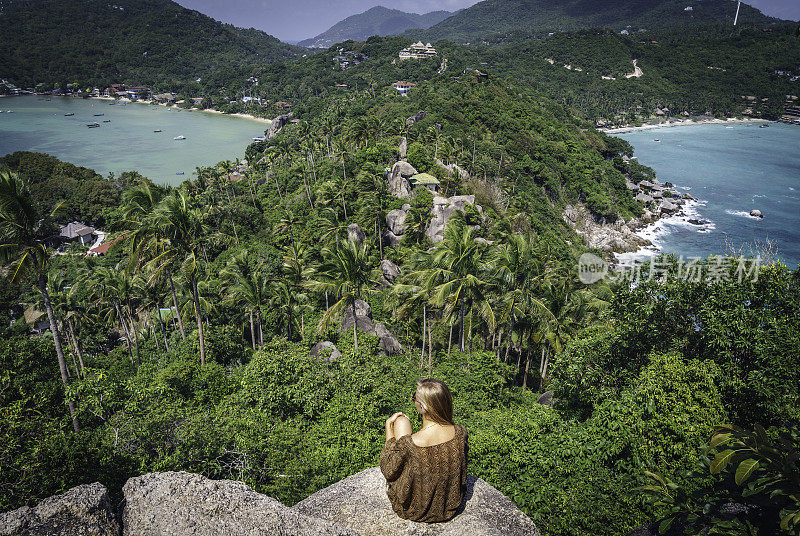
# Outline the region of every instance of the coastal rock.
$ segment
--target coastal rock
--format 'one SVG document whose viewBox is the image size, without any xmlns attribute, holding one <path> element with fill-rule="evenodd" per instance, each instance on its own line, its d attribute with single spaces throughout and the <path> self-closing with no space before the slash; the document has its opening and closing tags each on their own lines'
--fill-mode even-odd
<svg viewBox="0 0 800 536">
<path fill-rule="evenodd" d="M 389 190 L 392 195 L 399 198 L 409 198 L 411 188 L 407 179 L 417 174 L 417 170 L 410 164 L 404 161 L 400 161 L 395 163 L 389 175 Z"/>
<path fill-rule="evenodd" d="M 124 504 L 122 511 L 123 536 L 179 535 L 184 536 L 214 536 L 223 535 L 258 536 L 268 534 L 282 534 L 296 536 L 356 536 L 357 532 L 287 507 L 271 497 L 259 494 L 241 482 L 225 480 L 211 480 L 199 475 L 182 472 L 152 473 L 129 479 L 123 488 Z"/>
<path fill-rule="evenodd" d="M 322 341 L 317 343 L 311 348 L 310 353 L 311 356 L 317 358 L 318 361 L 323 361 L 329 362 L 338 360 L 341 356 L 341 353 L 333 343 L 329 341 Z"/>
<path fill-rule="evenodd" d="M 26 507 L 0 514 L 0 535 L 5 536 L 118 536 L 120 529 L 109 500 L 107 489 L 100 482 L 75 487 L 62 494 L 49 497 L 32 508 Z"/>
<path fill-rule="evenodd" d="M 678 211 L 678 206 L 669 201 L 664 200 L 661 205 L 660 208 L 661 213 L 672 214 Z"/>
<path fill-rule="evenodd" d="M 541 536 L 535 524 L 504 495 L 481 479 L 468 476 L 465 500 L 461 512 L 448 522 L 427 524 L 403 520 L 394 513 L 386 493 L 387 483 L 377 466 L 356 474 L 316 493 L 292 507 L 300 513 L 326 520 L 354 531 L 363 536 Z"/>
<path fill-rule="evenodd" d="M 696 198 L 690 194 L 688 193 L 684 193 L 681 197 L 682 199 L 687 200 L 696 200 Z"/>
<path fill-rule="evenodd" d="M 419 111 L 418 113 L 406 119 L 406 125 L 409 127 L 416 123 L 416 122 L 420 121 L 426 117 L 427 113 L 426 111 Z"/>
<path fill-rule="evenodd" d="M 674 184 L 668 181 L 664 183 L 664 186 L 668 188 L 674 188 Z"/>
<path fill-rule="evenodd" d="M 763 218 L 763 213 L 759 210 L 755 209 L 750 211 L 750 216 L 752 216 L 758 218 Z"/>
<path fill-rule="evenodd" d="M 406 161 L 407 155 L 407 146 L 408 146 L 406 137 L 401 137 L 398 148 L 399 156 L 401 161 Z"/>
<path fill-rule="evenodd" d="M 266 135 L 266 140 L 272 139 L 284 126 L 290 122 L 293 115 L 293 113 L 289 113 L 287 114 L 278 116 L 272 120 L 270 127 Z"/>
<path fill-rule="evenodd" d="M 639 182 L 639 186 L 640 188 L 649 190 L 653 188 L 655 186 L 652 182 L 645 180 L 643 180 Z"/>
<path fill-rule="evenodd" d="M 353 223 L 353 224 L 348 225 L 347 229 L 348 239 L 362 245 L 366 238 L 366 234 L 358 224 Z"/>
<path fill-rule="evenodd" d="M 620 220 L 610 224 L 597 221 L 588 209 L 583 204 L 567 205 L 562 213 L 562 217 L 575 231 L 578 235 L 583 237 L 587 247 L 598 249 L 607 253 L 633 252 L 644 246 L 651 245 L 651 242 L 633 233 L 630 227 Z"/>
<path fill-rule="evenodd" d="M 382 287 L 387 288 L 393 284 L 401 272 L 399 267 L 391 261 L 387 259 L 381 260 L 380 267 L 382 277 L 380 282 Z"/>
<path fill-rule="evenodd" d="M 646 205 L 653 202 L 654 198 L 648 195 L 643 192 L 641 192 L 635 196 L 635 199 L 640 202 Z"/>
</svg>

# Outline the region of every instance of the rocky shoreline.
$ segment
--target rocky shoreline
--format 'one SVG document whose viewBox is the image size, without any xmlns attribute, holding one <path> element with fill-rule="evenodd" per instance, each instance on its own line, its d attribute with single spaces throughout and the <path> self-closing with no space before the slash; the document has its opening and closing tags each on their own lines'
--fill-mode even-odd
<svg viewBox="0 0 800 536">
<path fill-rule="evenodd" d="M 636 233 L 660 220 L 669 217 L 689 216 L 686 210 L 698 201 L 690 194 L 686 193 L 681 194 L 670 182 L 662 183 L 657 179 L 651 181 L 644 180 L 637 184 L 626 178 L 626 185 L 636 200 L 644 206 L 644 213 L 640 216 L 626 221 L 620 218 L 612 222 L 595 216 L 581 203 L 566 206 L 562 213 L 564 219 L 576 233 L 584 239 L 587 246 L 602 251 L 609 260 L 614 260 L 614 255 L 622 253 L 634 253 L 653 246 L 652 241 Z M 688 219 L 689 224 L 701 226 L 709 222 L 698 219 Z"/>
</svg>

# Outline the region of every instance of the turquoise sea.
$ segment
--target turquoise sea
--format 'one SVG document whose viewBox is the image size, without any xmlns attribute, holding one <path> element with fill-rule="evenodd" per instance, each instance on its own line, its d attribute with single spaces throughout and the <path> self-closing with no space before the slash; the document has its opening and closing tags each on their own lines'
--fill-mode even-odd
<svg viewBox="0 0 800 536">
<path fill-rule="evenodd" d="M 213 165 L 220 161 L 244 157 L 244 151 L 254 136 L 263 135 L 268 125 L 257 120 L 135 103 L 109 105 L 110 101 L 67 97 L 52 97 L 48 102 L 43 96 L 0 97 L 0 156 L 20 150 L 48 153 L 65 161 L 90 168 L 105 176 L 109 173 L 136 170 L 157 183 L 176 185 L 191 177 L 195 167 Z M 87 128 L 87 123 L 100 122 L 99 128 Z M 183 135 L 187 139 L 178 141 L 172 138 Z M 67 112 L 75 115 L 66 117 Z"/>
<path fill-rule="evenodd" d="M 655 247 L 639 254 L 651 255 L 659 251 L 688 257 L 729 254 L 733 250 L 748 254 L 760 250 L 769 240 L 777 249 L 778 257 L 793 269 L 800 263 L 800 127 L 773 123 L 767 128 L 759 128 L 760 123 L 734 123 L 684 126 L 637 131 L 615 135 L 633 144 L 638 161 L 655 169 L 662 183 L 668 181 L 698 199 L 687 216 L 664 219 L 644 230 L 642 234 L 653 241 Z M 749 214 L 754 208 L 763 212 L 763 219 L 752 218 Z M 704 225 L 692 225 L 688 219 L 704 220 Z"/>
</svg>

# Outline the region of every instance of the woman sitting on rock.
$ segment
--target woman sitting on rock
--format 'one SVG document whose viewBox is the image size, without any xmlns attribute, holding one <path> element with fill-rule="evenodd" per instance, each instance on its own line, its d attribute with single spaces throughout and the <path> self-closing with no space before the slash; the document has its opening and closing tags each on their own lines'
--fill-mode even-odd
<svg viewBox="0 0 800 536">
<path fill-rule="evenodd" d="M 449 389 L 443 382 L 433 379 L 425 379 L 417 382 L 416 392 L 412 396 L 416 409 L 422 416 L 422 427 L 413 435 L 410 419 L 403 413 L 396 413 L 385 421 L 386 442 L 380 455 L 380 468 L 388 483 L 387 493 L 395 513 L 401 518 L 421 522 L 444 522 L 455 516 L 464 498 L 466 487 L 466 472 L 468 445 L 467 431 L 463 425 L 454 425 L 452 415 L 452 397 Z"/>
</svg>

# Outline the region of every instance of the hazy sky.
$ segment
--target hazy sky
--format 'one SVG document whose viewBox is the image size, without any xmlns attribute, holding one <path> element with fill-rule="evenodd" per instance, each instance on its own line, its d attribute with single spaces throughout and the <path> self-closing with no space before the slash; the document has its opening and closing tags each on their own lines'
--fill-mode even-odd
<svg viewBox="0 0 800 536">
<path fill-rule="evenodd" d="M 254 27 L 265 31 L 285 41 L 291 40 L 296 41 L 316 36 L 337 22 L 351 15 L 362 12 L 377 5 L 381 5 L 409 12 L 422 13 L 437 10 L 445 10 L 452 11 L 475 4 L 479 0 L 261 0 L 175 0 L 181 5 L 204 13 L 216 19 L 242 27 Z M 800 0 L 753 0 L 746 2 L 760 9 L 766 14 L 792 20 L 800 20 Z"/>
</svg>

